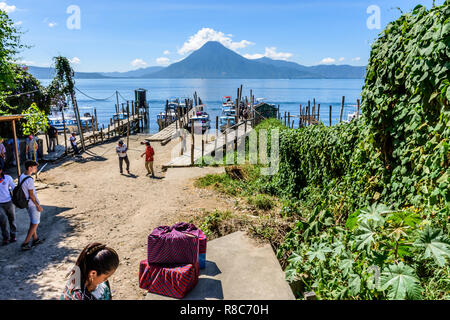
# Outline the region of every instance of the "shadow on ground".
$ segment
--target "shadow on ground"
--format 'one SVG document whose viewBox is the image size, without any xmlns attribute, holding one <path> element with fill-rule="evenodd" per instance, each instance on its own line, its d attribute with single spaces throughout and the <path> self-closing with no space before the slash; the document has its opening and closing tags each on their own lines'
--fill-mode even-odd
<svg viewBox="0 0 450 320">
<path fill-rule="evenodd" d="M 24 240 L 29 226 L 29 219 L 26 210 L 16 210 L 16 220 L 18 229 L 17 242 L 0 248 L 0 300 L 11 299 L 27 300 L 42 299 L 45 292 L 48 297 L 48 290 L 54 291 L 64 287 L 64 283 L 60 283 L 60 279 L 55 275 L 53 282 L 42 284 L 35 283 L 39 280 L 40 275 L 47 270 L 50 266 L 63 265 L 68 261 L 68 257 L 75 254 L 74 250 L 59 246 L 59 244 L 65 237 L 74 235 L 74 226 L 70 224 L 67 218 L 59 216 L 61 213 L 73 209 L 71 208 L 61 208 L 57 207 L 43 206 L 44 211 L 41 216 L 41 222 L 38 229 L 38 236 L 45 239 L 44 243 L 33 248 L 32 250 L 23 252 L 19 249 Z M 55 296 L 59 293 L 55 292 Z"/>
</svg>

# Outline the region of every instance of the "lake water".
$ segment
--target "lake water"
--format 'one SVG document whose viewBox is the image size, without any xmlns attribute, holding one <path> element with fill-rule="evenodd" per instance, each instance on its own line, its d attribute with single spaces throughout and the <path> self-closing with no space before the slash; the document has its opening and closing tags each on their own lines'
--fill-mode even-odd
<svg viewBox="0 0 450 320">
<path fill-rule="evenodd" d="M 315 98 L 317 104 L 321 104 L 320 117 L 327 126 L 329 122 L 329 106 L 332 105 L 332 124 L 338 123 L 342 96 L 346 96 L 346 103 L 344 108 L 343 119 L 347 119 L 347 115 L 356 111 L 356 103 L 360 96 L 364 79 L 312 79 L 284 80 L 222 79 L 76 79 L 76 87 L 93 98 L 103 99 L 113 95 L 116 90 L 120 92 L 119 103 L 126 102 L 123 98 L 129 100 L 134 100 L 134 90 L 140 88 L 148 89 L 147 98 L 150 110 L 150 125 L 149 132 L 154 133 L 158 131 L 158 127 L 156 123 L 156 115 L 163 111 L 165 107 L 165 101 L 173 97 L 193 97 L 195 90 L 206 106 L 206 111 L 210 114 L 211 126 L 215 128 L 215 118 L 221 114 L 221 104 L 223 96 L 232 96 L 235 100 L 237 92 L 237 88 L 243 85 L 243 97 L 248 96 L 251 88 L 256 98 L 265 98 L 267 102 L 280 106 L 280 113 L 289 112 L 294 115 L 298 115 L 300 104 L 304 106 Z M 110 119 L 115 112 L 116 100 L 115 96 L 106 101 L 95 101 L 76 91 L 79 107 L 87 107 L 96 108 L 100 124 L 108 124 Z M 49 84 L 51 80 L 42 79 L 41 82 L 44 86 Z M 295 127 L 298 127 L 298 118 L 295 122 Z"/>
</svg>

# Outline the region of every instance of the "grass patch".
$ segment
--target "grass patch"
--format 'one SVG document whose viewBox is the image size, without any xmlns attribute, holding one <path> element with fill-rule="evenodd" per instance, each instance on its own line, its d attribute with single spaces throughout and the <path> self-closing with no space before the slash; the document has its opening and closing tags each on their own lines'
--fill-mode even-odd
<svg viewBox="0 0 450 320">
<path fill-rule="evenodd" d="M 263 194 L 258 194 L 254 196 L 248 198 L 248 203 L 258 209 L 268 211 L 266 210 L 271 210 L 275 206 L 274 202 L 270 196 Z"/>
</svg>

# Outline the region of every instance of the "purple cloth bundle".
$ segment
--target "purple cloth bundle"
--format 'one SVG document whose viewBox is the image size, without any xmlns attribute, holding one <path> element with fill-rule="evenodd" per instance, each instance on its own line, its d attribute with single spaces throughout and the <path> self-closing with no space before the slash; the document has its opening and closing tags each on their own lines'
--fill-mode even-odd
<svg viewBox="0 0 450 320">
<path fill-rule="evenodd" d="M 200 269 L 204 269 L 206 266 L 206 258 L 207 242 L 207 238 L 205 234 L 193 224 L 191 224 L 182 222 L 177 224 L 173 225 L 173 229 L 174 229 L 181 232 L 186 232 L 194 235 L 198 237 L 199 241 L 199 259 Z"/>
<path fill-rule="evenodd" d="M 151 264 L 163 264 L 167 263 L 172 264 L 195 264 L 198 262 L 199 248 L 199 238 L 190 232 L 180 231 L 174 228 L 166 226 L 160 226 L 153 231 L 148 237 L 148 262 Z"/>
</svg>

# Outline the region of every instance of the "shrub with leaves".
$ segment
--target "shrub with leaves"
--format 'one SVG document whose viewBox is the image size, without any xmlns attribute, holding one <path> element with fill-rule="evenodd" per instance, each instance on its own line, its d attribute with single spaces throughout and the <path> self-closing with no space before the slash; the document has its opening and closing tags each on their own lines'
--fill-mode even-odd
<svg viewBox="0 0 450 320">
<path fill-rule="evenodd" d="M 416 209 L 408 209 L 392 211 L 384 205 L 373 205 L 358 211 L 348 219 L 346 231 L 336 226 L 324 232 L 305 236 L 302 230 L 297 229 L 288 234 L 287 239 L 296 234 L 298 240 L 293 244 L 297 249 L 291 254 L 286 272 L 286 279 L 291 282 L 301 281 L 305 289 L 316 291 L 321 299 L 420 299 L 428 298 L 425 288 L 432 282 L 437 280 L 439 284 L 433 287 L 434 298 L 448 298 L 448 283 L 450 254 L 450 241 L 439 228 L 431 226 L 430 220 L 423 220 Z M 444 282 L 440 279 L 444 275 Z"/>
</svg>

